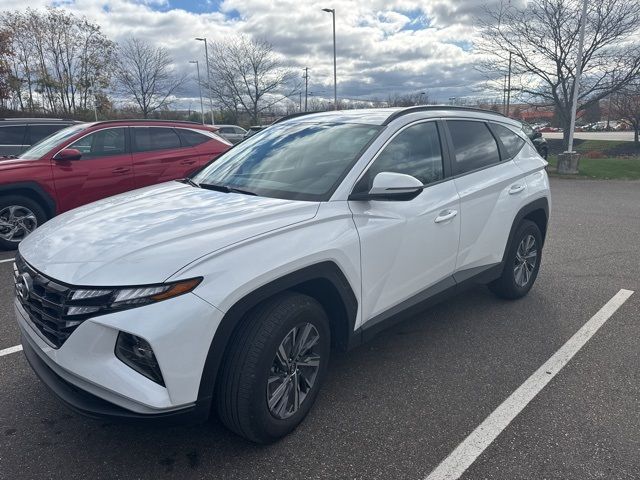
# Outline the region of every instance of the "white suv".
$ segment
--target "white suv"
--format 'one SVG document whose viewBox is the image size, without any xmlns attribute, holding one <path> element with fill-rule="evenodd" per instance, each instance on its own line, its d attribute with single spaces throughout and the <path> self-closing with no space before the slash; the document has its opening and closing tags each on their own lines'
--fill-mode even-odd
<svg viewBox="0 0 640 480">
<path fill-rule="evenodd" d="M 15 309 L 23 337 L 24 352 L 36 373 L 69 406 L 88 415 L 137 419 L 205 419 L 213 409 L 230 429 L 255 442 L 270 442 L 290 432 L 303 420 L 315 401 L 327 369 L 331 347 L 349 350 L 407 314 L 475 283 L 485 283 L 501 297 L 520 298 L 530 290 L 539 270 L 550 205 L 546 165 L 517 122 L 490 112 L 446 107 L 327 112 L 286 118 L 240 144 L 188 179 L 149 187 L 96 202 L 52 219 L 21 243 L 15 265 L 16 294 Z"/>
</svg>

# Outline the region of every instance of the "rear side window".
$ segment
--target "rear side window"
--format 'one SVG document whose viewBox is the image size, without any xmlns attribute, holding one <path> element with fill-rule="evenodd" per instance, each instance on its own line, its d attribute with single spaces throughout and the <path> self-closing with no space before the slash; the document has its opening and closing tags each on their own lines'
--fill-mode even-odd
<svg viewBox="0 0 640 480">
<path fill-rule="evenodd" d="M 486 124 L 482 122 L 458 120 L 448 120 L 447 122 L 454 148 L 455 155 L 454 172 L 457 175 L 492 165 L 500 162 L 500 156 L 498 146 L 496 141 Z"/>
<path fill-rule="evenodd" d="M 26 125 L 18 125 L 14 126 L 0 126 L 0 145 L 11 145 L 20 146 L 24 144 L 26 129 Z"/>
<path fill-rule="evenodd" d="M 387 145 L 366 174 L 366 179 L 369 189 L 376 175 L 382 172 L 392 172 L 410 175 L 416 178 L 426 185 L 443 179 L 443 163 L 438 130 L 435 122 L 427 122 L 410 126 L 401 132 Z"/>
<path fill-rule="evenodd" d="M 232 127 L 220 127 L 219 129 L 219 133 L 224 134 L 231 134 L 236 133 L 234 128 Z"/>
<path fill-rule="evenodd" d="M 49 125 L 29 125 L 28 129 L 29 131 L 27 143 L 32 145 L 54 133 L 62 128 L 66 127 L 68 125 L 51 124 Z"/>
<path fill-rule="evenodd" d="M 183 146 L 196 146 L 208 141 L 212 139 L 212 138 L 200 133 L 196 132 L 192 130 L 181 129 L 177 129 L 181 141 Z"/>
<path fill-rule="evenodd" d="M 125 128 L 110 128 L 97 131 L 82 138 L 67 147 L 67 148 L 79 150 L 82 154 L 82 160 L 87 159 L 125 154 L 126 152 Z"/>
<path fill-rule="evenodd" d="M 180 140 L 177 133 L 172 128 L 146 127 L 137 127 L 133 129 L 133 143 L 134 151 L 140 152 L 156 150 L 181 148 Z"/>
<path fill-rule="evenodd" d="M 525 144 L 525 140 L 508 128 L 497 124 L 492 123 L 491 126 L 493 130 L 497 135 L 503 145 L 507 155 L 507 159 L 511 159 L 516 156 Z"/>
</svg>

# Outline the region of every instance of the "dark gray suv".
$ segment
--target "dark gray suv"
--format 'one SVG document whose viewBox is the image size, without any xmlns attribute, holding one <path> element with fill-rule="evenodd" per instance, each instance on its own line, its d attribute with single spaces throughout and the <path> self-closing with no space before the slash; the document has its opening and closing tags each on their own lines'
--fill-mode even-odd
<svg viewBox="0 0 640 480">
<path fill-rule="evenodd" d="M 14 118 L 10 119 L 0 119 L 0 156 L 18 156 L 32 145 L 61 129 L 79 122 L 73 120 L 69 120 L 45 118 Z"/>
</svg>

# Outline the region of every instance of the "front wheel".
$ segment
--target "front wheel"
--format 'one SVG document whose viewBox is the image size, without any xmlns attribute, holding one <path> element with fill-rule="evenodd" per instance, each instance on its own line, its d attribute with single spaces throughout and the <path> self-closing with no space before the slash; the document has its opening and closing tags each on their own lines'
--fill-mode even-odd
<svg viewBox="0 0 640 480">
<path fill-rule="evenodd" d="M 220 419 L 229 429 L 250 440 L 259 443 L 270 443 L 291 432 L 306 416 L 315 401 L 327 369 L 330 350 L 330 331 L 328 319 L 321 305 L 311 297 L 291 292 L 287 292 L 264 302 L 248 314 L 232 337 L 220 374 L 216 395 L 217 408 Z"/>
<path fill-rule="evenodd" d="M 532 287 L 537 277 L 542 256 L 542 235 L 537 225 L 533 221 L 525 220 L 519 225 L 514 235 L 513 241 L 507 254 L 503 271 L 501 277 L 489 284 L 489 288 L 498 296 L 509 299 L 516 299 L 525 296 Z"/>
<path fill-rule="evenodd" d="M 13 250 L 17 248 L 18 244 L 39 226 L 46 221 L 47 217 L 41 206 L 36 202 L 28 198 L 21 195 L 9 195 L 4 197 L 0 197 L 0 249 Z"/>
</svg>

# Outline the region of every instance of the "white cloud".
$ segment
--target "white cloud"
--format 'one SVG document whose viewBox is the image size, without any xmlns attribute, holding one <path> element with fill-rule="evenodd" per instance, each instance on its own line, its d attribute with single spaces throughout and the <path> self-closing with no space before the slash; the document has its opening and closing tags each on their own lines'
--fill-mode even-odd
<svg viewBox="0 0 640 480">
<path fill-rule="evenodd" d="M 429 91 L 433 98 L 442 99 L 471 93 L 473 86 L 481 80 L 473 68 L 474 57 L 467 47 L 474 38 L 473 18 L 482 14 L 483 5 L 495 3 L 500 0 L 475 1 L 451 0 L 338 0 L 317 2 L 308 0 L 224 0 L 220 3 L 211 0 L 199 2 L 199 10 L 210 9 L 208 13 L 194 13 L 181 8 L 178 0 L 66 0 L 63 8 L 85 16 L 101 26 L 105 34 L 116 41 L 135 36 L 169 48 L 180 68 L 192 68 L 187 61 L 191 59 L 203 59 L 203 44 L 194 40 L 195 36 L 206 36 L 215 42 L 237 32 L 270 41 L 278 52 L 295 68 L 310 67 L 310 91 L 332 91 L 332 56 L 331 15 L 320 9 L 324 7 L 336 8 L 339 95 L 345 97 L 384 98 L 391 93 Z M 34 8 L 62 3 L 55 0 L 29 0 L 28 5 Z M 0 0 L 0 10 L 15 9 L 15 0 Z"/>
</svg>

